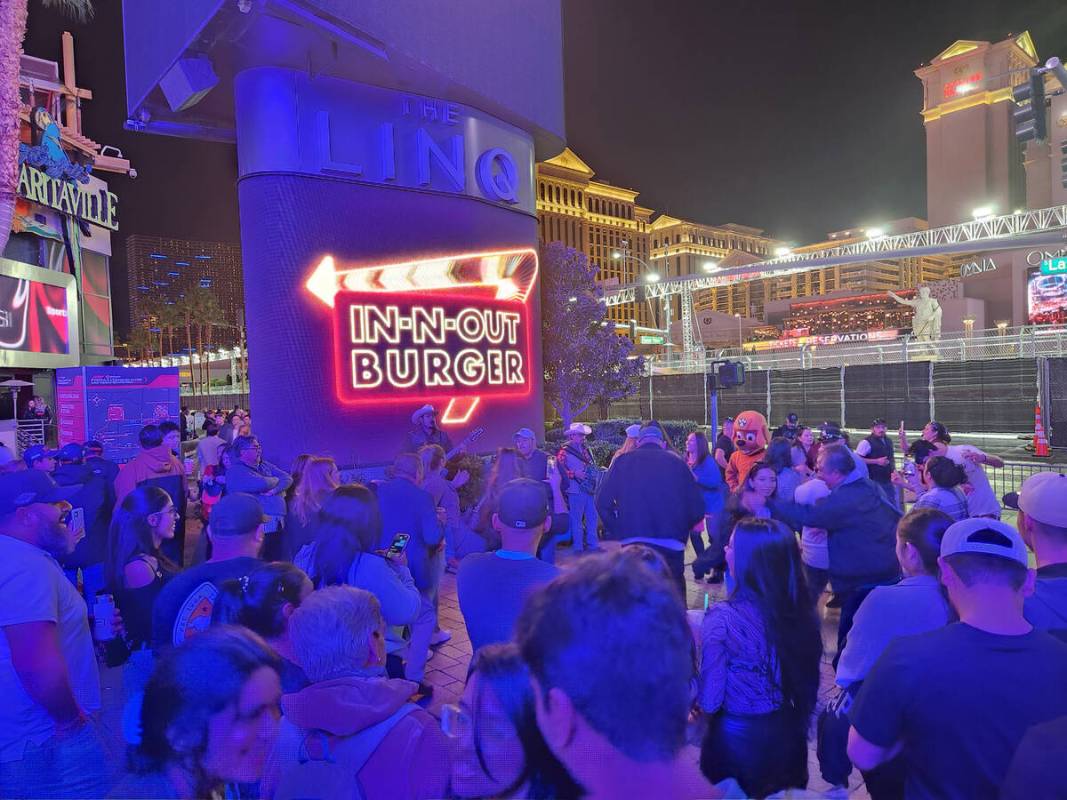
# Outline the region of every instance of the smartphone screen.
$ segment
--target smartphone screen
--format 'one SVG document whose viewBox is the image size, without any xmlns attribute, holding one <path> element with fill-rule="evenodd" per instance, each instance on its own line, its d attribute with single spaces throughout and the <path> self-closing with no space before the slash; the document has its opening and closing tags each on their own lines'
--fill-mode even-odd
<svg viewBox="0 0 1067 800">
<path fill-rule="evenodd" d="M 387 556 L 400 556 L 404 551 L 410 538 L 409 534 L 403 533 L 397 533 L 387 551 Z"/>
</svg>

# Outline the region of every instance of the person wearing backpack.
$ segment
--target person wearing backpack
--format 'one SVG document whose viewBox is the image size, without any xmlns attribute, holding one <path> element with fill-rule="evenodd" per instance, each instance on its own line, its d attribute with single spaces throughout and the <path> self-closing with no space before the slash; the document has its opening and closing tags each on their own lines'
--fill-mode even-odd
<svg viewBox="0 0 1067 800">
<path fill-rule="evenodd" d="M 446 740 L 431 714 L 408 701 L 418 686 L 410 680 L 377 678 L 385 658 L 384 622 L 377 599 L 371 593 L 349 586 L 332 586 L 314 592 L 291 614 L 289 632 L 296 660 L 312 683 L 306 689 L 282 697 L 283 718 L 261 782 L 260 797 L 264 800 L 292 800 L 309 797 L 309 788 L 319 800 L 415 800 L 446 796 L 451 764 Z"/>
</svg>

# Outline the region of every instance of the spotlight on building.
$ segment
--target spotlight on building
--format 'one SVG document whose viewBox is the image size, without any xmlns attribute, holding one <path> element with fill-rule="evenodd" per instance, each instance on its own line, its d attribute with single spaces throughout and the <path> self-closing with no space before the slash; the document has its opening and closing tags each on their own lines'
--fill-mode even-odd
<svg viewBox="0 0 1067 800">
<path fill-rule="evenodd" d="M 621 252 L 617 251 L 614 251 L 611 256 L 612 260 L 617 260 L 621 258 L 622 256 Z"/>
<path fill-rule="evenodd" d="M 876 239 L 884 237 L 886 233 L 885 229 L 880 227 L 872 227 L 865 231 L 866 236 L 870 239 Z"/>
<path fill-rule="evenodd" d="M 658 282 L 662 279 L 659 274 L 655 272 L 650 272 L 644 277 L 648 283 L 654 283 Z"/>
<path fill-rule="evenodd" d="M 987 219 L 993 217 L 995 213 L 993 206 L 983 206 L 975 208 L 972 212 L 972 215 L 975 220 Z"/>
<path fill-rule="evenodd" d="M 967 93 L 971 91 L 976 88 L 976 84 L 972 83 L 966 82 L 957 85 L 955 91 L 957 95 L 962 95 Z"/>
<path fill-rule="evenodd" d="M 718 267 L 718 262 L 712 260 L 708 260 L 703 263 L 702 267 L 704 272 L 709 273 L 715 271 Z"/>
<path fill-rule="evenodd" d="M 781 258 L 790 255 L 792 252 L 791 248 L 783 246 L 775 248 L 775 256 Z"/>
<path fill-rule="evenodd" d="M 576 303 L 578 298 L 576 297 L 578 296 L 572 296 L 568 298 L 568 302 L 571 303 Z"/>
</svg>

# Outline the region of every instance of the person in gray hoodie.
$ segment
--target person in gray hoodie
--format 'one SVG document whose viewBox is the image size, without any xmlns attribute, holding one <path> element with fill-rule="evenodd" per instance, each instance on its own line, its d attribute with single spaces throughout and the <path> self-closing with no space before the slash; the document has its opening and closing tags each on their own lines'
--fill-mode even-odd
<svg viewBox="0 0 1067 800">
<path fill-rule="evenodd" d="M 262 557 L 268 561 L 279 560 L 282 550 L 281 532 L 286 514 L 285 493 L 292 483 L 291 475 L 262 458 L 262 447 L 255 436 L 239 436 L 234 440 L 230 450 L 231 462 L 226 474 L 225 493 L 244 493 L 252 495 L 258 499 L 267 518 L 264 530 L 266 535 Z"/>
</svg>

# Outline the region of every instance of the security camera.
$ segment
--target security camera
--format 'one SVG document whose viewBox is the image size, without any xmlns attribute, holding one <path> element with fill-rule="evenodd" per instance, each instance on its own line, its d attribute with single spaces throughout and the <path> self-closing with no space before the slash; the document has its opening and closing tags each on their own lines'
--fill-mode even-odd
<svg viewBox="0 0 1067 800">
<path fill-rule="evenodd" d="M 128 176 L 132 179 L 136 179 L 138 177 L 138 173 L 136 169 L 135 168 L 131 168 L 128 172 Z"/>
</svg>

